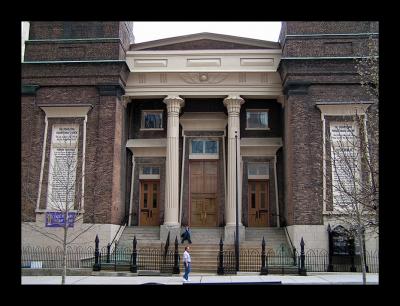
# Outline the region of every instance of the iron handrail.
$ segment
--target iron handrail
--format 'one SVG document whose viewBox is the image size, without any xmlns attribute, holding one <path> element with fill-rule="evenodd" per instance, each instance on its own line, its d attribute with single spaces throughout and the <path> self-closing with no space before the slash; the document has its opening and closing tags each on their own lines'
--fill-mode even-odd
<svg viewBox="0 0 400 306">
<path fill-rule="evenodd" d="M 287 226 L 284 226 L 285 231 L 288 238 L 289 242 L 294 254 L 292 255 L 295 256 L 296 256 L 295 252 L 296 248 L 294 247 L 289 234 L 287 230 Z"/>
<path fill-rule="evenodd" d="M 120 231 L 123 226 L 126 226 L 128 221 L 129 215 L 126 215 L 124 218 L 122 223 L 119 228 L 110 244 L 111 245 L 113 244 Z"/>
</svg>

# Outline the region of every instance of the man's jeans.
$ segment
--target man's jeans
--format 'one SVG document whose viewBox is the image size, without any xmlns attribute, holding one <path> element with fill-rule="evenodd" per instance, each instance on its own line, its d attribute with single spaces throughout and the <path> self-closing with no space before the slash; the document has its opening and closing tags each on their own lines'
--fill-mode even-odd
<svg viewBox="0 0 400 306">
<path fill-rule="evenodd" d="M 188 276 L 191 270 L 191 265 L 189 262 L 188 264 L 183 266 L 185 266 L 185 272 L 183 278 L 187 280 L 188 280 Z"/>
</svg>

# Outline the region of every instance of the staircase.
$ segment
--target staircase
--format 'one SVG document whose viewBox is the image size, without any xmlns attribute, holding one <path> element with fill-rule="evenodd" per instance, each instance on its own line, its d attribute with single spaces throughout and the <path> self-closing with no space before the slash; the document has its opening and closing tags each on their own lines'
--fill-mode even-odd
<svg viewBox="0 0 400 306">
<path fill-rule="evenodd" d="M 285 233 L 284 228 L 258 228 L 252 227 L 250 228 L 246 228 L 245 237 L 245 241 L 241 245 L 241 247 L 255 248 L 259 248 L 261 251 L 261 246 L 263 238 L 264 237 L 266 245 L 266 253 L 269 250 L 279 251 L 282 252 L 282 245 L 286 253 L 288 250 L 291 254 L 291 248 L 288 243 Z"/>
<path fill-rule="evenodd" d="M 179 245 L 179 254 L 181 254 L 181 261 L 183 256 L 184 248 L 187 244 L 190 248 L 190 253 L 192 261 L 192 265 L 191 268 L 192 272 L 197 272 L 216 273 L 218 264 L 217 260 L 219 249 L 219 243 L 222 236 L 223 239 L 224 230 L 223 226 L 218 228 L 213 227 L 211 228 L 191 228 L 191 238 L 192 244 L 190 244 L 186 241 L 182 244 Z M 181 266 L 182 271 L 184 271 L 183 262 L 181 262 Z"/>
<path fill-rule="evenodd" d="M 224 227 L 213 227 L 211 228 L 191 228 L 191 239 L 192 243 L 201 244 L 215 244 L 219 245 L 220 240 L 221 236 L 223 240 L 224 231 Z"/>
<path fill-rule="evenodd" d="M 268 268 L 268 274 L 291 274 L 298 275 L 298 266 L 294 264 L 292 249 L 287 239 L 284 228 L 246 228 L 245 237 L 245 241 L 241 245 L 241 249 L 257 249 L 261 254 L 263 236 L 265 241 L 265 251 L 269 257 Z"/>
<path fill-rule="evenodd" d="M 137 244 L 138 247 L 149 246 L 160 247 L 161 243 L 160 236 L 160 226 L 148 226 L 144 227 L 134 226 L 125 227 L 125 228 L 118 242 L 118 246 L 121 248 L 128 247 L 132 248 L 134 236 L 136 236 Z"/>
<path fill-rule="evenodd" d="M 184 271 L 183 262 L 183 254 L 185 246 L 190 246 L 190 253 L 192 261 L 192 272 L 213 273 L 217 272 L 219 248 L 219 243 L 224 234 L 224 227 L 214 228 L 191 228 L 191 235 L 192 245 L 186 241 L 181 245 L 181 238 L 178 237 L 179 244 L 178 249 L 180 257 L 180 268 L 182 273 Z M 274 250 L 276 254 L 278 250 L 282 253 L 282 245 L 286 253 L 292 254 L 283 228 L 246 228 L 245 236 L 245 240 L 240 242 L 240 249 L 256 249 L 261 255 L 261 244 L 264 236 L 266 244 L 266 251 Z M 159 248 L 164 246 L 165 242 L 160 240 L 160 229 L 158 226 L 154 227 L 142 227 L 134 226 L 132 227 L 126 227 L 120 238 L 118 245 L 119 248 L 127 247 L 132 248 L 132 240 L 136 235 L 137 245 L 139 249 L 144 247 Z M 282 267 L 275 267 L 271 264 L 269 268 L 270 273 L 282 273 Z M 170 237 L 170 251 L 174 251 L 174 245 L 175 237 Z M 224 250 L 234 250 L 234 245 L 224 243 Z M 291 269 L 297 272 L 297 268 L 289 265 L 283 267 L 286 272 Z"/>
</svg>

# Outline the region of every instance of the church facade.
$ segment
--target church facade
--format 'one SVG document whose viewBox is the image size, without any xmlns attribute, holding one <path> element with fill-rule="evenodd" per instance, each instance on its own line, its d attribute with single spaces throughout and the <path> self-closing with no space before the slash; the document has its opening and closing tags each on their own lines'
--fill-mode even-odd
<svg viewBox="0 0 400 306">
<path fill-rule="evenodd" d="M 378 39 L 378 22 L 283 22 L 279 43 L 211 33 L 202 33 L 135 44 L 132 22 L 30 22 L 22 65 L 21 123 L 22 169 L 21 176 L 22 244 L 48 245 L 52 243 L 34 229 L 61 234 L 61 228 L 50 227 L 49 215 L 67 203 L 72 203 L 71 211 L 78 217 L 71 231 L 81 231 L 77 244 L 92 244 L 97 233 L 103 246 L 112 241 L 121 226 L 160 226 L 160 240 L 165 241 L 167 234 L 178 235 L 183 224 L 196 228 L 223 228 L 225 243 L 233 243 L 238 210 L 240 241 L 244 240 L 248 228 L 285 227 L 290 240 L 298 247 L 303 236 L 307 248 L 328 248 L 328 225 L 339 225 L 334 212 L 334 193 L 332 189 L 332 173 L 324 157 L 330 149 L 326 144 L 327 135 L 348 116 L 357 113 L 374 120 L 374 102 L 361 86 L 354 68 L 354 59 L 367 55 L 368 38 Z M 372 237 L 366 241 L 368 250 L 378 250 L 378 239 Z"/>
</svg>

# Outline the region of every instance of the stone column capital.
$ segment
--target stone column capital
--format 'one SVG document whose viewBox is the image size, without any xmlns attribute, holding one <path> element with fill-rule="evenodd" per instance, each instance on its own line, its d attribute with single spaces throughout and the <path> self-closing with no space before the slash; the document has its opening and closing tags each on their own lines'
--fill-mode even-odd
<svg viewBox="0 0 400 306">
<path fill-rule="evenodd" d="M 180 111 L 180 108 L 183 107 L 184 103 L 184 99 L 178 96 L 166 96 L 163 101 L 167 106 L 168 115 L 174 114 L 178 115 Z"/>
<path fill-rule="evenodd" d="M 238 116 L 240 112 L 240 108 L 243 103 L 244 103 L 244 99 L 239 96 L 240 95 L 231 95 L 226 98 L 225 98 L 223 102 L 227 109 L 228 113 L 229 116 L 236 115 Z"/>
</svg>

